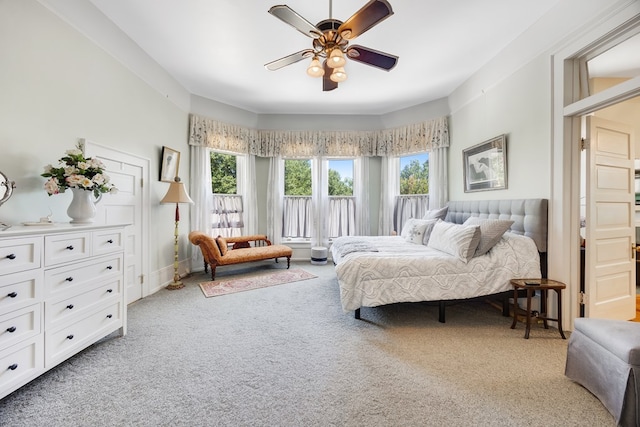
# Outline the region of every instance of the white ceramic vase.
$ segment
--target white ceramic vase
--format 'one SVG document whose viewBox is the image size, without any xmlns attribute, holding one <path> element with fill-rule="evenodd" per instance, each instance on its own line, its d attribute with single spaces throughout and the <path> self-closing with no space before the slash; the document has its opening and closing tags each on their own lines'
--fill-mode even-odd
<svg viewBox="0 0 640 427">
<path fill-rule="evenodd" d="M 69 223 L 76 224 L 85 224 L 92 223 L 97 212 L 95 204 L 101 200 L 102 194 L 96 199 L 95 199 L 92 191 L 75 188 L 71 188 L 73 196 L 71 203 L 67 210 L 67 215 L 72 219 Z"/>
</svg>

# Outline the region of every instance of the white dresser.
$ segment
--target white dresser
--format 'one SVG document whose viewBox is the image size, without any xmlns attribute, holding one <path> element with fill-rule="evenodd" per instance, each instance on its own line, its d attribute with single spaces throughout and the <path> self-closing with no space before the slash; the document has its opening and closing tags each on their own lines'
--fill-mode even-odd
<svg viewBox="0 0 640 427">
<path fill-rule="evenodd" d="M 123 233 L 124 225 L 83 225 L 56 224 L 40 226 L 15 226 L 0 233 L 0 399 L 103 337 L 118 330 L 121 336 L 126 335 L 126 303 L 123 266 L 124 248 Z"/>
</svg>

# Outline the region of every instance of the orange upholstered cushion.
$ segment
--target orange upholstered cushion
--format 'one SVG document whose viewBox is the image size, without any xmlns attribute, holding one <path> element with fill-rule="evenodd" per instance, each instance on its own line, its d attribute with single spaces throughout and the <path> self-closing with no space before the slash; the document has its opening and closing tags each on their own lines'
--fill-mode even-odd
<svg viewBox="0 0 640 427">
<path fill-rule="evenodd" d="M 218 236 L 217 239 L 218 246 L 220 250 L 221 255 L 224 256 L 227 254 L 228 248 L 227 241 L 224 237 Z"/>
</svg>

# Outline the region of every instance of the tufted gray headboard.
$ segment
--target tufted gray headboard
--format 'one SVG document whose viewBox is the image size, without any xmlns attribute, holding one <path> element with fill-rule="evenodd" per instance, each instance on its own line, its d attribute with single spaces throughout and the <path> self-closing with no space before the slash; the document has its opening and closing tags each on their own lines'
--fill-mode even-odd
<svg viewBox="0 0 640 427">
<path fill-rule="evenodd" d="M 515 221 L 510 230 L 514 233 L 528 236 L 534 240 L 539 252 L 543 253 L 547 251 L 548 217 L 548 199 L 507 199 L 503 200 L 450 201 L 445 221 L 461 224 L 471 216 L 476 216 L 481 218 L 506 219 Z"/>
</svg>

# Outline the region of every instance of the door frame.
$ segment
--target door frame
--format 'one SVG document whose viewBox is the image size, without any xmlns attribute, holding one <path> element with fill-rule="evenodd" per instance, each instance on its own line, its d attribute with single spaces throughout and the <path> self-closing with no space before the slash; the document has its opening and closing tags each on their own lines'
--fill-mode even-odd
<svg viewBox="0 0 640 427">
<path fill-rule="evenodd" d="M 142 168 L 142 182 L 141 186 L 142 204 L 141 208 L 142 226 L 141 246 L 142 250 L 141 260 L 142 260 L 141 272 L 144 278 L 142 285 L 142 298 L 151 294 L 151 278 L 149 268 L 149 239 L 150 233 L 149 228 L 150 214 L 149 203 L 150 199 L 151 167 L 151 163 L 150 159 L 104 145 L 96 143 L 87 139 L 82 139 L 81 143 L 88 154 L 87 155 L 108 157 L 122 161 L 127 163 L 132 157 L 138 161 L 136 165 Z M 102 153 L 108 153 L 106 156 Z"/>
<path fill-rule="evenodd" d="M 563 299 L 563 311 L 569 315 L 563 318 L 563 329 L 573 330 L 574 319 L 580 315 L 579 305 L 580 259 L 579 231 L 580 159 L 581 116 L 597 110 L 640 95 L 640 76 L 594 95 L 579 100 L 581 61 L 604 46 L 633 34 L 640 32 L 640 2 L 634 2 L 590 26 L 581 36 L 574 39 L 551 56 L 552 76 L 552 137 L 550 157 L 552 173 L 549 224 L 549 277 L 567 284 L 567 297 Z"/>
</svg>

